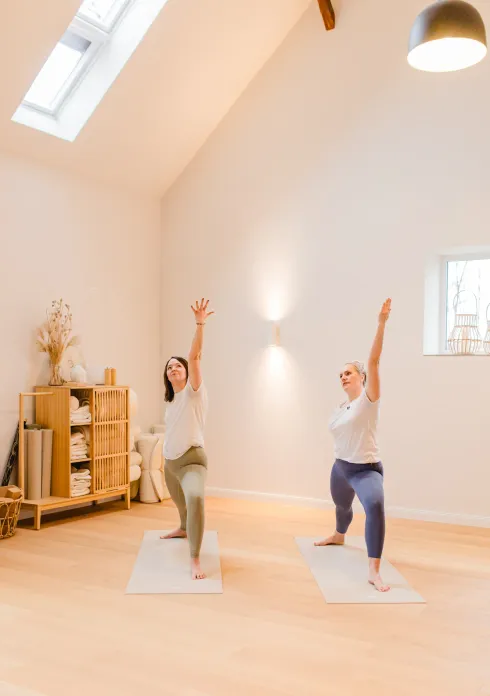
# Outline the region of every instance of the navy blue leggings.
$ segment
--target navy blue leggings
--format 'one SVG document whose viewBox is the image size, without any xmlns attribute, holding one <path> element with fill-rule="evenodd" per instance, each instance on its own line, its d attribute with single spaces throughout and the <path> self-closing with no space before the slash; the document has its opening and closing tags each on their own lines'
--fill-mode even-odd
<svg viewBox="0 0 490 696">
<path fill-rule="evenodd" d="M 331 494 L 336 507 L 336 531 L 345 535 L 353 517 L 352 504 L 356 493 L 366 513 L 365 537 L 369 558 L 381 558 L 384 543 L 385 531 L 384 497 L 383 484 L 383 468 L 381 462 L 374 464 L 353 464 L 337 458 L 333 466 L 331 474 Z"/>
</svg>

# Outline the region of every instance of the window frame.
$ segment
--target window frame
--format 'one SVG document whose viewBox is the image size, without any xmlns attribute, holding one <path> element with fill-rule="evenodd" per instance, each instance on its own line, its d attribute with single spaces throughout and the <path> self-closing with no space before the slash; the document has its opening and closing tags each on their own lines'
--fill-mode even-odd
<svg viewBox="0 0 490 696">
<path fill-rule="evenodd" d="M 116 25 L 122 17 L 125 12 L 130 4 L 131 4 L 132 0 L 125 0 L 122 6 L 114 14 L 113 12 L 112 18 L 108 24 L 101 22 L 82 13 L 77 13 L 76 17 L 80 18 L 83 21 L 88 23 L 92 25 L 97 29 L 109 34 L 113 31 Z"/>
<path fill-rule="evenodd" d="M 134 0 L 127 0 L 116 14 L 116 18 L 111 23 L 110 29 L 104 28 L 102 24 L 96 23 L 77 13 L 66 29 L 89 41 L 91 45 L 87 50 L 54 99 L 50 108 L 45 107 L 24 99 L 20 105 L 25 108 L 52 118 L 56 121 L 62 110 L 95 63 L 102 50 L 111 40 L 117 25 L 122 19 Z"/>
<path fill-rule="evenodd" d="M 439 354 L 444 355 L 452 355 L 447 343 L 448 329 L 448 266 L 449 262 L 484 261 L 490 261 L 490 250 L 486 251 L 463 253 L 454 253 L 441 255 L 439 261 L 440 265 L 439 268 L 440 288 L 439 295 L 440 299 L 439 314 Z M 477 310 L 481 311 L 480 306 Z M 479 351 L 476 355 L 480 355 Z"/>
</svg>

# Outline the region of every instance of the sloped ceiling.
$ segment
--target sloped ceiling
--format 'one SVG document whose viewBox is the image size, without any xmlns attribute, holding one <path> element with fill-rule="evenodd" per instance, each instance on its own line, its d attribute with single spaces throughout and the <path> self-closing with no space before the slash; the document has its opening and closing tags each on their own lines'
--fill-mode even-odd
<svg viewBox="0 0 490 696">
<path fill-rule="evenodd" d="M 70 143 L 12 122 L 11 118 L 44 61 L 78 9 L 81 0 L 16 0 L 2 3 L 0 31 L 0 67 L 2 97 L 0 101 L 0 150 L 31 158 L 46 164 L 146 195 L 162 196 L 192 158 L 243 91 L 300 18 L 312 0 L 169 0 L 144 39 L 76 140 Z"/>
</svg>

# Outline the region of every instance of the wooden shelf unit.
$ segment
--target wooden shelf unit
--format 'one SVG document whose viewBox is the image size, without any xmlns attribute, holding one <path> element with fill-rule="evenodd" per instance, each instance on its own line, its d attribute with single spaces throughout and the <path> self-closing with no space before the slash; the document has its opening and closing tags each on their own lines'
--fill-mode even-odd
<svg viewBox="0 0 490 696">
<path fill-rule="evenodd" d="M 129 478 L 130 456 L 129 387 L 119 386 L 66 384 L 58 387 L 37 386 L 35 393 L 50 392 L 49 396 L 36 400 L 35 422 L 53 430 L 53 446 L 50 496 L 39 500 L 25 500 L 23 506 L 34 510 L 34 528 L 40 529 L 42 512 L 116 497 L 120 495 L 124 497 L 127 509 L 130 509 L 130 483 Z M 74 464 L 91 470 L 91 493 L 81 496 L 72 496 L 71 491 L 71 469 Z M 71 461 L 71 433 L 77 427 L 87 427 L 89 434 L 89 455 L 82 460 Z M 70 396 L 88 400 L 91 417 L 91 423 L 71 423 Z"/>
</svg>

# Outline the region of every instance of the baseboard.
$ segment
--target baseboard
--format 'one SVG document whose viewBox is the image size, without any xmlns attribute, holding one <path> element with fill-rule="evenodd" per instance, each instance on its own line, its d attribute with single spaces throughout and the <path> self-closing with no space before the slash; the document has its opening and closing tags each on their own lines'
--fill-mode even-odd
<svg viewBox="0 0 490 696">
<path fill-rule="evenodd" d="M 333 509 L 334 505 L 332 500 L 284 495 L 213 487 L 209 487 L 206 494 L 212 497 L 238 499 L 259 502 L 271 502 L 285 505 L 324 509 Z M 427 522 L 433 522 L 464 526 L 490 528 L 490 517 L 464 514 L 405 508 L 394 506 L 386 506 L 386 515 L 391 518 L 408 519 Z M 357 500 L 353 507 L 357 513 L 363 510 Z"/>
</svg>

